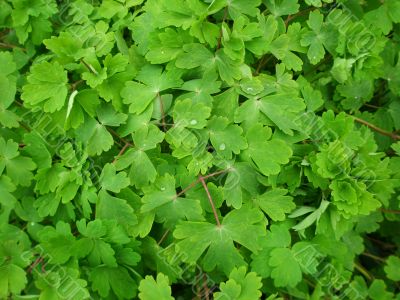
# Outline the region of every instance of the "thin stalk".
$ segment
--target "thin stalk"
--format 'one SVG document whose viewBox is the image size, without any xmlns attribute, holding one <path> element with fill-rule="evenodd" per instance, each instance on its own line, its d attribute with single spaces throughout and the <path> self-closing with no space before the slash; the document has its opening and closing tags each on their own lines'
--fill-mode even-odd
<svg viewBox="0 0 400 300">
<path fill-rule="evenodd" d="M 400 214 L 400 210 L 388 209 L 382 208 L 378 209 L 382 212 L 386 213 L 399 214 Z"/>
<path fill-rule="evenodd" d="M 218 42 L 216 50 L 219 50 L 221 47 L 222 42 L 223 30 L 222 28 L 223 24 L 225 21 L 227 17 L 228 11 L 228 6 L 226 6 L 224 10 L 224 14 L 221 24 L 220 34 L 218 40 Z"/>
<path fill-rule="evenodd" d="M 372 275 L 362 266 L 360 264 L 354 263 L 354 265 L 355 269 L 359 271 L 362 275 L 370 281 L 372 281 L 374 279 Z"/>
<path fill-rule="evenodd" d="M 127 144 L 126 142 L 125 144 L 118 154 L 114 159 L 112 163 L 114 164 L 118 159 L 120 157 L 121 157 L 129 146 L 128 142 Z"/>
<path fill-rule="evenodd" d="M 207 196 L 211 206 L 214 216 L 215 219 L 218 227 L 222 227 L 221 226 L 216 209 L 212 198 L 206 183 L 205 182 L 204 178 L 201 175 L 199 178 L 203 186 L 205 191 L 206 191 Z"/>
<path fill-rule="evenodd" d="M 157 243 L 157 245 L 159 245 L 165 240 L 168 235 L 170 231 L 168 228 Z"/>
<path fill-rule="evenodd" d="M 367 252 L 364 252 L 360 254 L 367 257 L 369 257 L 380 262 L 385 262 L 385 259 L 384 259 L 380 257 Z"/>
<path fill-rule="evenodd" d="M 393 139 L 394 140 L 400 140 L 400 136 L 392 132 L 387 131 L 372 124 L 364 120 L 357 117 L 353 117 L 355 121 L 368 127 L 373 130 L 382 135 L 387 136 Z"/>
<path fill-rule="evenodd" d="M 161 97 L 159 93 L 157 93 L 157 97 L 159 101 L 160 105 L 160 110 L 161 114 L 162 126 L 165 133 L 167 131 L 165 119 L 165 114 L 164 105 Z"/>
</svg>

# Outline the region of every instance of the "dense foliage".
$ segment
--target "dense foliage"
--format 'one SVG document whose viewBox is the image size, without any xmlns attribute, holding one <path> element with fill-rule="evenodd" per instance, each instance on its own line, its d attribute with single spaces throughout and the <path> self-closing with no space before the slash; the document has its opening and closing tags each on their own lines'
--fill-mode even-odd
<svg viewBox="0 0 400 300">
<path fill-rule="evenodd" d="M 190 0 L 0 0 L 0 299 L 131 299 L 154 300 L 187 299 L 250 300 L 261 299 L 400 299 L 400 133 L 400 0 Z"/>
</svg>

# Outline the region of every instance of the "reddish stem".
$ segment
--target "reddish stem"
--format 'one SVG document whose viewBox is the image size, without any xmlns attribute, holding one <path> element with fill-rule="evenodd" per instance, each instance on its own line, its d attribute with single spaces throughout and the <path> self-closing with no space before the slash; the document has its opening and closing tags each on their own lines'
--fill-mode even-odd
<svg viewBox="0 0 400 300">
<path fill-rule="evenodd" d="M 116 132 L 111 128 L 107 127 L 108 131 L 114 136 L 116 137 L 120 140 L 125 144 L 129 144 L 127 145 L 133 147 L 132 143 L 129 142 L 123 138 Z"/>
<path fill-rule="evenodd" d="M 379 210 L 382 212 L 386 213 L 399 214 L 400 214 L 400 210 L 396 210 L 390 209 L 380 208 Z"/>
<path fill-rule="evenodd" d="M 219 50 L 221 46 L 222 42 L 223 30 L 222 28 L 223 24 L 225 21 L 227 17 L 228 11 L 228 6 L 226 6 L 224 11 L 224 15 L 221 23 L 220 36 L 219 34 L 218 42 L 216 50 Z"/>
<path fill-rule="evenodd" d="M 2 42 L 0 42 L 0 48 L 11 49 L 19 49 L 25 52 L 27 51 L 26 49 L 18 46 Z"/>
<path fill-rule="evenodd" d="M 203 281 L 204 295 L 206 300 L 209 300 L 209 296 L 210 292 L 207 284 L 207 274 L 205 273 L 203 273 Z"/>
<path fill-rule="evenodd" d="M 190 184 L 181 191 L 175 195 L 173 199 L 175 199 L 186 193 L 189 190 L 195 186 L 200 182 L 201 182 L 200 177 L 204 179 L 209 179 L 207 178 L 213 177 L 227 172 L 231 169 L 227 169 L 225 170 L 217 171 L 213 173 L 203 176 L 201 176 L 195 181 Z"/>
<path fill-rule="evenodd" d="M 161 114 L 162 126 L 165 133 L 167 131 L 165 119 L 165 114 L 164 105 L 161 97 L 159 93 L 157 93 L 157 97 L 159 101 L 160 105 L 160 110 Z"/>
<path fill-rule="evenodd" d="M 43 261 L 43 257 L 38 257 L 29 267 L 27 271 L 29 273 L 31 273 L 34 268 Z"/>
<path fill-rule="evenodd" d="M 120 157 L 121 157 L 129 146 L 128 142 L 127 144 L 126 142 L 125 144 L 118 154 L 115 158 L 112 163 L 114 164 L 118 159 Z"/>
<path fill-rule="evenodd" d="M 394 140 L 400 140 L 400 136 L 392 132 L 389 132 L 374 125 L 362 119 L 355 117 L 354 116 L 354 120 L 359 123 L 364 125 L 377 132 L 381 134 L 382 135 L 387 136 L 393 139 Z"/>
<path fill-rule="evenodd" d="M 215 219 L 218 227 L 222 227 L 221 226 L 216 209 L 212 198 L 206 183 L 205 182 L 204 178 L 201 175 L 199 178 L 203 186 L 205 191 L 206 191 L 207 196 L 211 206 L 214 216 Z"/>
<path fill-rule="evenodd" d="M 80 79 L 82 80 L 79 80 L 70 84 L 70 89 L 73 91 L 75 91 L 78 86 L 83 83 L 84 83 L 84 80 Z"/>
</svg>

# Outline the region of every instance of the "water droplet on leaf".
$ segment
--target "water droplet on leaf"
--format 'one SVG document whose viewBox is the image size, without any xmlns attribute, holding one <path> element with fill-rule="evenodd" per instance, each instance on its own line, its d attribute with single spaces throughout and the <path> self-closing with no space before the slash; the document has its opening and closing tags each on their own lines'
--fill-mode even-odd
<svg viewBox="0 0 400 300">
<path fill-rule="evenodd" d="M 219 150 L 225 150 L 226 148 L 226 146 L 223 142 L 221 145 L 220 143 Z"/>
<path fill-rule="evenodd" d="M 194 120 L 194 119 L 190 121 L 191 126 L 192 125 L 196 125 L 197 124 L 197 120 Z"/>
</svg>

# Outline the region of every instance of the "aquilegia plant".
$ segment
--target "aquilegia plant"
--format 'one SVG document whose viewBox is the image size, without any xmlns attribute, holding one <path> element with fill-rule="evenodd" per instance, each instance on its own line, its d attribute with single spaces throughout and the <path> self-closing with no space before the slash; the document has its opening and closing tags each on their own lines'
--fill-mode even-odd
<svg viewBox="0 0 400 300">
<path fill-rule="evenodd" d="M 76 300 L 93 299 L 139 299 L 143 300 L 202 299 L 233 300 L 282 299 L 400 299 L 400 23 L 400 0 L 22 0 L 0 0 L 0 299 Z"/>
</svg>

